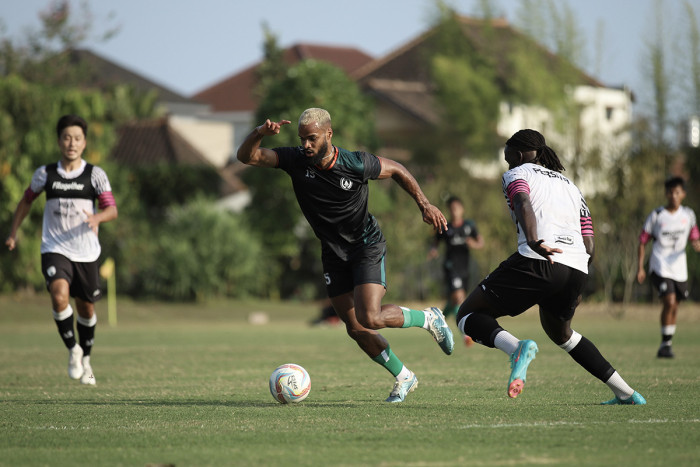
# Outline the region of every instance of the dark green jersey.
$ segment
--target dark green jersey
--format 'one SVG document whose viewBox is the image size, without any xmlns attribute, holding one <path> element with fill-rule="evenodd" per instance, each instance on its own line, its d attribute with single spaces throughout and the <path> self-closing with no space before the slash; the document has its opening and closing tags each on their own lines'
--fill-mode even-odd
<svg viewBox="0 0 700 467">
<path fill-rule="evenodd" d="M 343 260 L 347 259 L 348 253 L 358 246 L 376 243 L 384 240 L 376 219 L 368 211 L 368 180 L 378 178 L 381 171 L 381 164 L 377 156 L 361 151 L 353 152 L 334 147 L 335 154 L 334 159 L 328 169 L 321 169 L 308 163 L 308 158 L 299 147 L 281 147 L 274 149 L 278 156 L 277 167 L 288 173 L 291 178 L 297 201 L 306 219 L 322 243 L 324 250 L 329 249 Z"/>
</svg>

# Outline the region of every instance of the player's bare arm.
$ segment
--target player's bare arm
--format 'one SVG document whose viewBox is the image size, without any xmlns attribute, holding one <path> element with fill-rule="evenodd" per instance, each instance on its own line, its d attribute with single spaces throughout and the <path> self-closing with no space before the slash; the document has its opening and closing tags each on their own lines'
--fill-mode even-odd
<svg viewBox="0 0 700 467">
<path fill-rule="evenodd" d="M 519 225 L 525 233 L 528 245 L 531 249 L 545 258 L 551 263 L 554 263 L 552 256 L 555 253 L 562 253 L 562 250 L 558 248 L 551 248 L 543 243 L 544 240 L 538 239 L 537 230 L 537 223 L 534 211 L 530 201 L 529 195 L 523 192 L 515 194 L 512 200 L 515 215 Z"/>
<path fill-rule="evenodd" d="M 382 169 L 378 179 L 392 178 L 414 199 L 422 213 L 424 222 L 431 225 L 439 232 L 447 231 L 447 221 L 444 215 L 436 206 L 432 205 L 422 191 L 416 180 L 403 165 L 395 161 L 385 158 L 379 157 Z"/>
<path fill-rule="evenodd" d="M 16 244 L 16 237 L 19 227 L 24 219 L 30 211 L 32 202 L 27 200 L 25 197 L 22 197 L 18 204 L 14 214 L 9 234 L 5 242 L 5 244 L 11 252 L 15 248 Z"/>
<path fill-rule="evenodd" d="M 275 151 L 265 148 L 261 148 L 260 145 L 264 136 L 272 136 L 278 134 L 282 126 L 292 122 L 288 120 L 282 120 L 278 122 L 273 122 L 267 119 L 263 124 L 253 129 L 240 146 L 237 152 L 237 156 L 238 160 L 246 164 L 261 167 L 274 167 L 277 163 L 277 157 Z"/>
<path fill-rule="evenodd" d="M 644 268 L 645 250 L 645 245 L 640 242 L 638 248 L 638 263 L 637 280 L 639 284 L 643 283 L 646 277 L 646 272 Z"/>
</svg>

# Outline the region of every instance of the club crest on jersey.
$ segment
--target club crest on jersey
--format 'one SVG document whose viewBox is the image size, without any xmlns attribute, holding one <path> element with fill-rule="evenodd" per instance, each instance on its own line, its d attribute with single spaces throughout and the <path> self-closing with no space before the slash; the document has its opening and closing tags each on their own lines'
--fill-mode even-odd
<svg viewBox="0 0 700 467">
<path fill-rule="evenodd" d="M 340 181 L 340 187 L 345 190 L 348 191 L 352 188 L 353 182 L 343 177 L 342 177 Z"/>
</svg>

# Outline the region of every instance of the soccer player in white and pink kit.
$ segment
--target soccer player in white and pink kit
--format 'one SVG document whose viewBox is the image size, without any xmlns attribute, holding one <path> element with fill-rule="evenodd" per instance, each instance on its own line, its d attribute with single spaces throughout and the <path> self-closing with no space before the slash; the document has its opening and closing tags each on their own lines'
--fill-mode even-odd
<svg viewBox="0 0 700 467">
<path fill-rule="evenodd" d="M 520 394 L 525 383 L 528 366 L 538 351 L 537 344 L 531 339 L 520 340 L 500 326 L 497 319 L 503 316 L 518 316 L 534 305 L 539 305 L 540 322 L 548 337 L 586 370 L 613 390 L 614 398 L 602 403 L 608 405 L 646 405 L 644 397 L 628 385 L 592 342 L 571 328 L 571 322 L 580 301 L 594 251 L 594 234 L 591 215 L 582 194 L 572 181 L 561 174 L 564 168 L 554 150 L 547 145 L 543 136 L 535 130 L 525 129 L 517 132 L 505 144 L 505 159 L 510 168 L 503 176 L 503 191 L 517 229 L 518 243 L 517 251 L 504 261 L 475 288 L 461 306 L 457 316 L 458 328 L 480 344 L 503 351 L 511 358 L 511 372 L 508 384 L 508 395 L 513 399 Z"/>
<path fill-rule="evenodd" d="M 101 298 L 98 270 L 98 264 L 101 248 L 98 238 L 98 228 L 101 223 L 115 219 L 119 215 L 108 178 L 104 170 L 83 160 L 81 155 L 86 147 L 88 126 L 85 120 L 75 115 L 65 115 L 59 119 L 56 128 L 61 158 L 58 162 L 39 167 L 35 172 L 29 186 L 20 200 L 15 211 L 9 234 L 5 243 L 10 251 L 16 247 L 18 229 L 30 210 L 32 202 L 43 192 L 47 193 L 43 221 L 41 249 L 41 265 L 53 306 L 53 316 L 62 339 L 69 352 L 68 376 L 87 385 L 95 385 L 95 380 L 90 361 L 97 319 L 94 309 L 94 303 Z M 74 297 L 77 311 L 77 342 L 74 330 L 74 311 L 70 304 L 70 297 Z M 99 211 L 94 207 L 97 200 Z"/>
<path fill-rule="evenodd" d="M 661 344 L 657 352 L 658 358 L 673 358 L 672 339 L 676 331 L 677 313 L 680 301 L 685 300 L 689 293 L 687 285 L 688 274 L 687 267 L 686 248 L 689 239 L 695 251 L 700 251 L 700 232 L 697 227 L 695 213 L 691 208 L 681 205 L 686 195 L 683 177 L 671 177 L 665 183 L 666 205 L 656 208 L 648 215 L 639 238 L 637 279 L 640 284 L 644 282 L 646 275 L 644 264 L 647 243 L 653 239 L 653 244 L 649 263 L 650 277 L 652 283 L 663 303 L 661 315 Z"/>
</svg>

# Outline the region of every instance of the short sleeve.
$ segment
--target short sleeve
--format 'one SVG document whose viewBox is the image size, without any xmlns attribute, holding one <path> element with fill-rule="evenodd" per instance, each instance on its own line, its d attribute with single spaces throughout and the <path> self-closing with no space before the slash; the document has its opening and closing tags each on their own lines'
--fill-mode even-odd
<svg viewBox="0 0 700 467">
<path fill-rule="evenodd" d="M 92 171 L 91 178 L 91 182 L 96 191 L 96 194 L 99 195 L 105 192 L 112 192 L 111 186 L 106 173 L 101 167 L 94 166 Z"/>
<path fill-rule="evenodd" d="M 38 194 L 44 191 L 45 184 L 47 179 L 46 167 L 45 165 L 38 168 L 34 173 L 31 180 L 30 187 L 31 191 Z"/>
<path fill-rule="evenodd" d="M 381 163 L 378 157 L 370 153 L 362 152 L 361 155 L 364 167 L 363 176 L 364 181 L 371 179 L 374 180 L 378 178 L 381 173 L 382 168 Z"/>
</svg>

